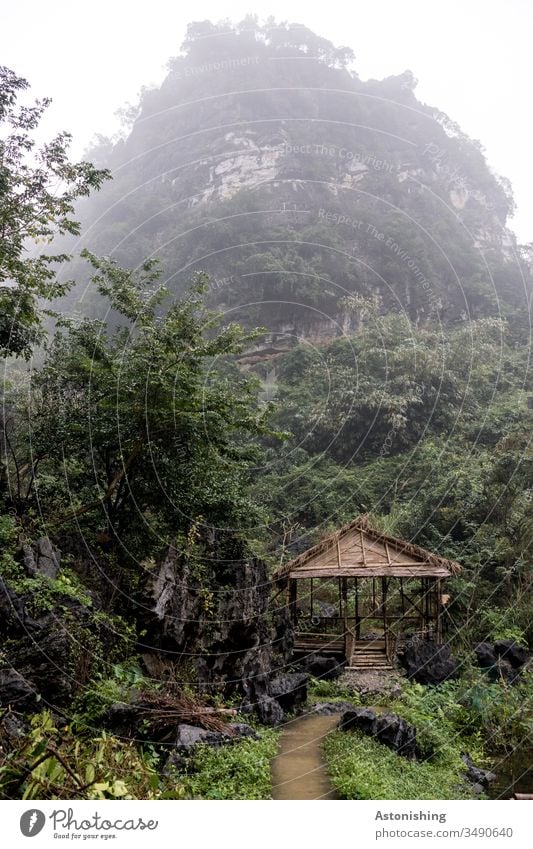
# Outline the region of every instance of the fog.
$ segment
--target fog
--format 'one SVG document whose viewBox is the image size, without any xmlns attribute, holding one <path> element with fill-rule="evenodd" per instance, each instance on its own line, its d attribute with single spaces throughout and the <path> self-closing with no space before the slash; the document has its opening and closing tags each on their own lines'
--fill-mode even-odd
<svg viewBox="0 0 533 849">
<path fill-rule="evenodd" d="M 294 0 L 255 2 L 253 10 L 248 2 L 201 0 L 190 4 L 159 0 L 144 4 L 95 0 L 90 6 L 59 0 L 50 5 L 37 0 L 21 0 L 2 11 L 1 61 L 31 82 L 34 95 L 52 97 L 54 101 L 42 130 L 68 129 L 74 136 L 73 152 L 80 155 L 95 133 L 112 134 L 119 126 L 115 111 L 127 102 L 135 102 L 140 86 L 161 83 L 169 56 L 177 55 L 189 20 L 230 18 L 237 21 L 250 12 L 302 23 L 335 43 L 349 45 L 356 54 L 355 68 L 362 78 L 379 78 L 411 69 L 419 81 L 417 92 L 420 99 L 448 113 L 470 136 L 481 141 L 492 169 L 511 179 L 518 208 L 511 225 L 522 242 L 533 241 L 533 177 L 530 162 L 530 88 L 532 64 L 530 46 L 533 8 L 529 0 L 450 0 L 443 8 L 420 0 L 383 0 L 379 3 L 310 3 Z"/>
</svg>

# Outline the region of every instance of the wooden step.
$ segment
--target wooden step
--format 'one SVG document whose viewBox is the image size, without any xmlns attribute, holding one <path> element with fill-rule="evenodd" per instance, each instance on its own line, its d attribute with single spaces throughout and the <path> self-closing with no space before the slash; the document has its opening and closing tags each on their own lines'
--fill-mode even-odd
<svg viewBox="0 0 533 849">
<path fill-rule="evenodd" d="M 377 649 L 373 650 L 371 649 L 356 649 L 351 652 L 355 655 L 374 656 L 386 656 L 385 650 Z"/>
<path fill-rule="evenodd" d="M 383 650 L 379 649 L 374 650 L 370 649 L 362 650 L 364 649 L 357 649 L 352 652 L 353 654 L 378 656 L 387 654 Z"/>
<path fill-rule="evenodd" d="M 385 666 L 378 666 L 372 665 L 374 666 L 349 666 L 345 667 L 345 671 L 350 672 L 364 672 L 374 670 L 392 671 L 393 667 L 389 665 Z"/>
<path fill-rule="evenodd" d="M 381 669 L 393 669 L 385 652 L 384 644 L 380 645 L 373 645 L 370 642 L 366 645 L 357 644 L 353 646 L 348 668 L 353 670 L 378 668 Z"/>
</svg>

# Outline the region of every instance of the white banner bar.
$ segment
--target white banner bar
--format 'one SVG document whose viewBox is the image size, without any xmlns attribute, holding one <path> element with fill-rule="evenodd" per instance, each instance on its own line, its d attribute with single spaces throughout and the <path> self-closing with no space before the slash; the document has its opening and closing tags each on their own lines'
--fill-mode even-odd
<svg viewBox="0 0 533 849">
<path fill-rule="evenodd" d="M 533 845 L 531 825 L 532 803 L 516 801 L 379 802 L 375 801 L 289 801 L 278 803 L 274 808 L 270 802 L 250 801 L 165 801 L 41 802 L 6 801 L 0 803 L 1 824 L 0 847 L 7 849 L 31 846 L 35 848 L 77 844 L 82 845 L 128 847 L 175 847 L 225 849 L 285 849 L 292 846 L 308 849 L 330 849 L 334 844 L 349 849 L 365 849 L 369 847 L 452 847 L 510 847 L 528 847 Z"/>
</svg>

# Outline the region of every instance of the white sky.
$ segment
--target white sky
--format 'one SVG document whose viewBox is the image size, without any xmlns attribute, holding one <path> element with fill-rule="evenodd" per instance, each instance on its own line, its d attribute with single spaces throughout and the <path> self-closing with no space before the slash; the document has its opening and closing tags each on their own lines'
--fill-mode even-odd
<svg viewBox="0 0 533 849">
<path fill-rule="evenodd" d="M 531 165 L 531 88 L 533 80 L 533 0 L 446 0 L 445 4 L 429 0 L 377 0 L 373 3 L 350 0 L 312 3 L 301 0 L 226 0 L 197 0 L 193 3 L 165 0 L 127 2 L 123 0 L 16 0 L 8 6 L 0 2 L 0 61 L 30 81 L 34 95 L 54 97 L 46 126 L 49 133 L 62 128 L 74 134 L 73 153 L 79 156 L 95 133 L 111 134 L 117 127 L 114 111 L 128 101 L 134 103 L 141 86 L 161 82 L 168 57 L 178 54 L 188 21 L 229 17 L 238 21 L 250 12 L 303 24 L 337 44 L 349 45 L 356 54 L 355 67 L 361 78 L 379 78 L 411 69 L 419 81 L 417 97 L 449 114 L 468 134 L 482 142 L 492 169 L 510 178 L 519 210 L 511 224 L 522 242 L 533 241 L 533 169 Z"/>
</svg>

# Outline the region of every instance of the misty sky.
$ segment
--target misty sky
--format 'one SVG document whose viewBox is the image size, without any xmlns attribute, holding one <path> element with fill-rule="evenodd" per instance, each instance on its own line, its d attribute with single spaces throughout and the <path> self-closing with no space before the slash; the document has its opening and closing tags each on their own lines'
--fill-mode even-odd
<svg viewBox="0 0 533 849">
<path fill-rule="evenodd" d="M 362 78 L 379 78 L 411 69 L 419 81 L 417 97 L 449 114 L 468 134 L 482 142 L 491 168 L 511 179 L 518 208 L 512 224 L 521 242 L 533 241 L 533 170 L 531 166 L 531 110 L 533 1 L 529 0 L 447 0 L 446 4 L 419 0 L 380 0 L 376 2 L 320 2 L 313 4 L 299 0 L 227 0 L 197 0 L 193 3 L 165 0 L 126 2 L 122 0 L 94 0 L 90 3 L 73 0 L 20 0 L 0 10 L 0 61 L 31 81 L 35 95 L 54 97 L 46 127 L 49 133 L 64 128 L 75 134 L 73 152 L 79 156 L 95 133 L 111 134 L 117 127 L 115 111 L 127 102 L 135 102 L 140 87 L 162 81 L 168 57 L 178 54 L 188 21 L 227 18 L 240 21 L 248 12 L 304 24 L 331 41 L 352 47 L 356 55 L 355 68 Z"/>
</svg>

